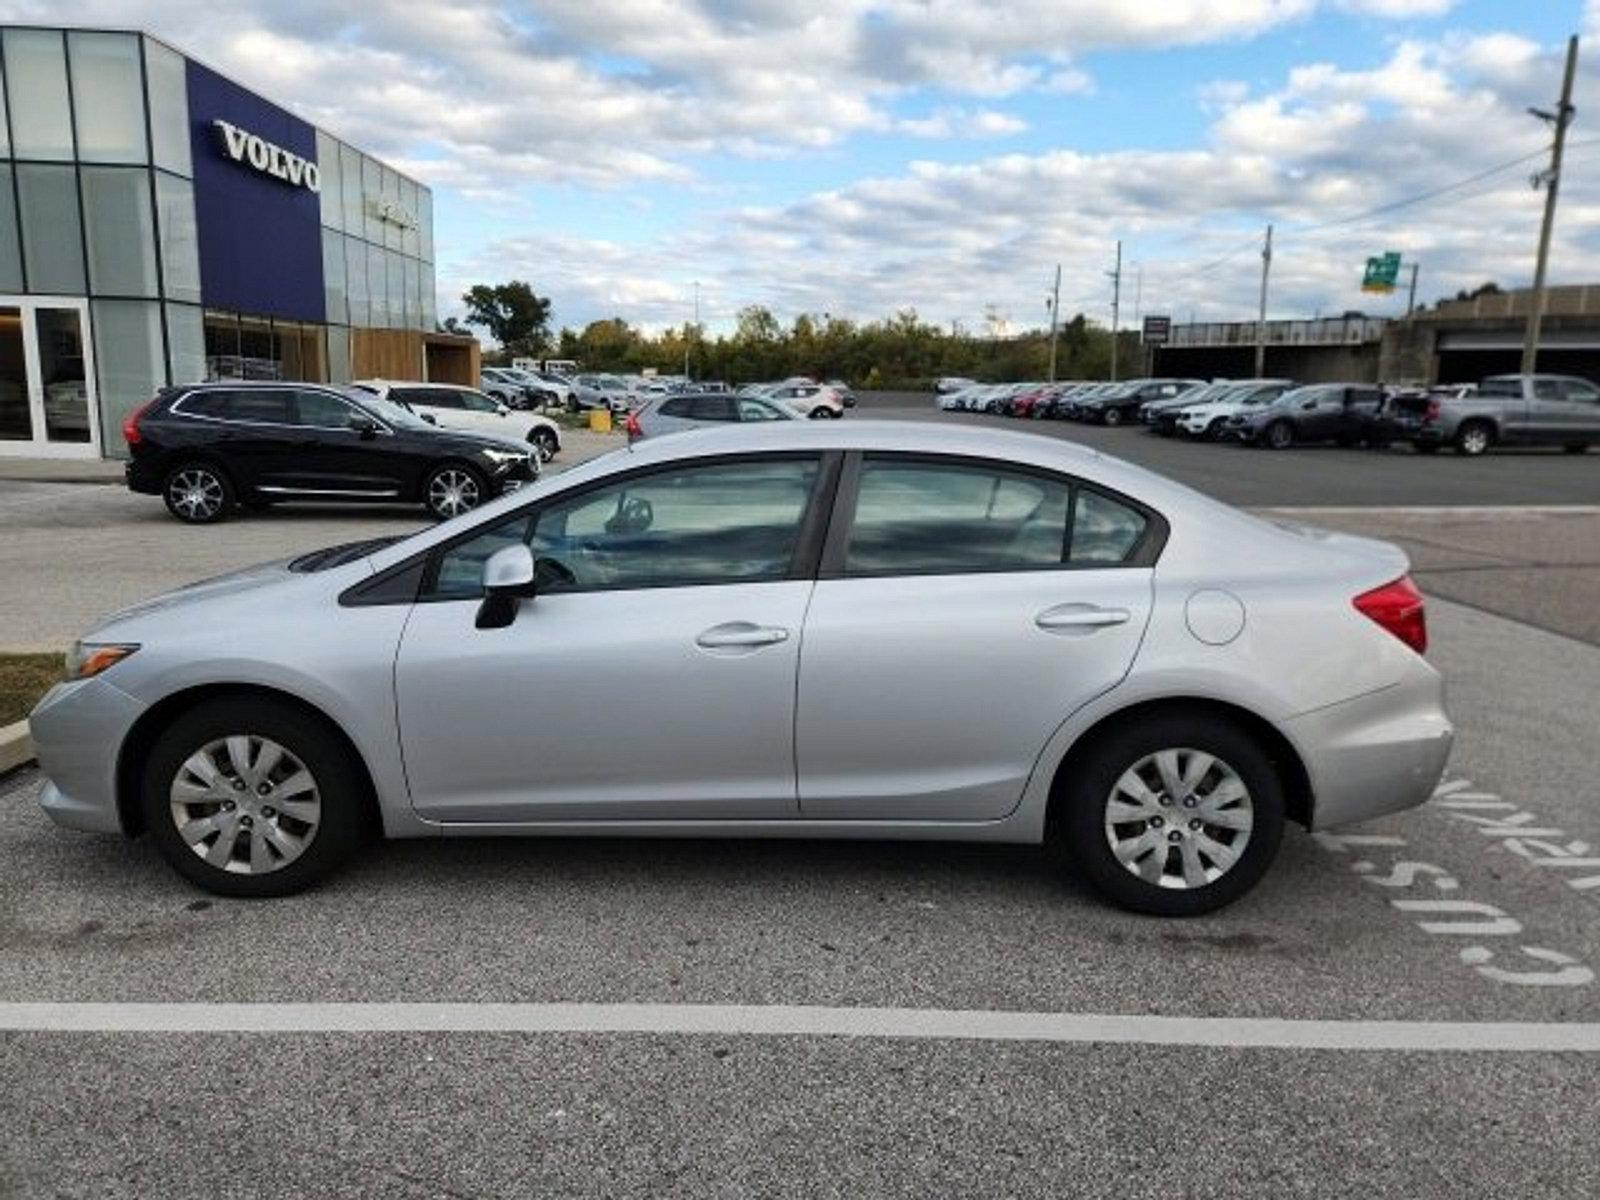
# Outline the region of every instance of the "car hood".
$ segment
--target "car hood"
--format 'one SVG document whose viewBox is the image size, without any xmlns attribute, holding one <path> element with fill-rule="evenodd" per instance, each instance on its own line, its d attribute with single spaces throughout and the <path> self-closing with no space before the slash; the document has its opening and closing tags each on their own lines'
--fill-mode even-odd
<svg viewBox="0 0 1600 1200">
<path fill-rule="evenodd" d="M 86 641 L 109 627 L 156 614 L 168 614 L 172 611 L 228 596 L 284 583 L 295 577 L 288 567 L 296 558 L 284 558 L 270 562 L 252 565 L 218 576 L 186 585 L 118 610 L 101 619 L 85 636 Z"/>
<path fill-rule="evenodd" d="M 511 435 L 454 429 L 445 429 L 440 427 L 430 433 L 440 444 L 461 452 L 473 452 L 488 448 L 528 453 L 528 445 Z"/>
</svg>

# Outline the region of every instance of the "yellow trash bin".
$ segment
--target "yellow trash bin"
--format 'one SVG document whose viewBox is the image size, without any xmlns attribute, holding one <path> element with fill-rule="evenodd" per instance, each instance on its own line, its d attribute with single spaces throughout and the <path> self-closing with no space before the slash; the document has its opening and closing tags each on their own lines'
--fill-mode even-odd
<svg viewBox="0 0 1600 1200">
<path fill-rule="evenodd" d="M 602 407 L 589 410 L 589 427 L 592 432 L 609 433 L 612 428 L 612 417 L 609 409 Z"/>
</svg>

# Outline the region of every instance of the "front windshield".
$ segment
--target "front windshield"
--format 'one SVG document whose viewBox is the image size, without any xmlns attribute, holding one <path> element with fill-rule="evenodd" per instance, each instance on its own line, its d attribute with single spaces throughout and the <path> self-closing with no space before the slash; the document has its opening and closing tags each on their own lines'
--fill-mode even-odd
<svg viewBox="0 0 1600 1200">
<path fill-rule="evenodd" d="M 368 413 L 394 427 L 420 431 L 432 431 L 436 429 L 435 425 L 423 419 L 401 402 L 385 397 L 378 397 L 362 389 L 345 388 L 343 394 Z"/>
</svg>

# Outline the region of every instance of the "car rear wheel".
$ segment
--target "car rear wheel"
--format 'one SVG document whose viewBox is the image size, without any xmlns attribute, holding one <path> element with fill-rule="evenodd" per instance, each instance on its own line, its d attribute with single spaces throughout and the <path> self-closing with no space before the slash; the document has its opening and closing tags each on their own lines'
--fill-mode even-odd
<svg viewBox="0 0 1600 1200">
<path fill-rule="evenodd" d="M 1294 441 L 1294 430 L 1288 422 L 1282 421 L 1276 421 L 1267 427 L 1261 440 L 1268 449 L 1285 449 L 1291 447 Z"/>
<path fill-rule="evenodd" d="M 1269 759 L 1252 737 L 1231 722 L 1205 714 L 1173 713 L 1132 724 L 1103 738 L 1079 760 L 1053 803 L 1050 845 L 1109 899 L 1127 909 L 1162 916 L 1198 915 L 1222 907 L 1252 889 L 1273 862 L 1281 837 L 1284 807 L 1280 783 Z"/>
<path fill-rule="evenodd" d="M 1110 426 L 1119 426 L 1123 420 L 1123 415 L 1120 409 L 1113 407 L 1108 407 L 1104 413 L 1103 420 L 1105 425 Z"/>
<path fill-rule="evenodd" d="M 192 462 L 180 466 L 170 472 L 163 486 L 163 498 L 170 513 L 180 521 L 197 524 L 213 523 L 224 519 L 235 500 L 234 490 L 225 473 L 208 463 Z"/>
<path fill-rule="evenodd" d="M 238 897 L 282 896 L 303 890 L 346 861 L 360 842 L 363 830 L 364 779 L 345 745 L 324 722 L 288 704 L 268 698 L 239 698 L 214 701 L 180 716 L 157 740 L 143 770 L 141 799 L 144 821 L 164 859 L 186 879 L 215 894 Z"/>
<path fill-rule="evenodd" d="M 555 435 L 547 428 L 540 426 L 531 432 L 529 440 L 536 448 L 542 462 L 549 462 L 555 455 L 557 451 L 557 440 Z"/>
<path fill-rule="evenodd" d="M 423 488 L 424 502 L 430 513 L 440 520 L 448 519 L 476 508 L 488 498 L 487 483 L 476 470 L 461 464 L 447 464 L 437 468 L 428 475 Z"/>
<path fill-rule="evenodd" d="M 1486 452 L 1493 440 L 1492 430 L 1487 424 L 1477 421 L 1465 423 L 1458 432 L 1456 439 L 1456 449 L 1459 454 L 1466 456 L 1478 456 Z"/>
</svg>

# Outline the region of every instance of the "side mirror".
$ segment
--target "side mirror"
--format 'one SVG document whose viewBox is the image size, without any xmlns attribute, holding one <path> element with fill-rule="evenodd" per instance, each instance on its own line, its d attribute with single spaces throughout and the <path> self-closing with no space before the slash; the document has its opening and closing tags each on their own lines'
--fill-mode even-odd
<svg viewBox="0 0 1600 1200">
<path fill-rule="evenodd" d="M 510 409 L 504 402 L 497 402 L 496 407 L 497 416 L 505 417 L 510 414 Z"/>
<path fill-rule="evenodd" d="M 421 419 L 429 424 L 438 425 L 437 417 L 430 412 L 419 413 Z"/>
<path fill-rule="evenodd" d="M 377 422 L 367 416 L 353 416 L 349 422 L 349 428 L 354 431 L 363 439 L 369 439 L 375 436 L 379 428 Z"/>
<path fill-rule="evenodd" d="M 522 599 L 534 597 L 535 591 L 535 567 L 532 552 L 526 544 L 517 543 L 498 550 L 485 561 L 482 580 L 484 595 L 474 625 L 480 629 L 504 628 L 514 621 Z"/>
</svg>

